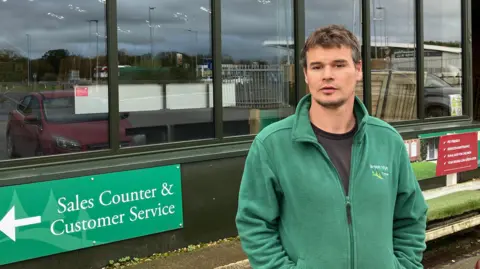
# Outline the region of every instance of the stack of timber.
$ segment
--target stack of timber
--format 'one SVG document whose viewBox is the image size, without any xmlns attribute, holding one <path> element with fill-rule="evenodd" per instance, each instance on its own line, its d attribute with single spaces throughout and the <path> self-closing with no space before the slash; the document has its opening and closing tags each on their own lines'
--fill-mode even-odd
<svg viewBox="0 0 480 269">
<path fill-rule="evenodd" d="M 373 71 L 371 75 L 372 115 L 390 122 L 395 121 L 413 120 L 417 118 L 417 109 L 416 102 L 417 98 L 416 81 L 416 72 L 406 71 L 396 71 L 387 70 L 383 71 Z M 356 95 L 360 97 L 363 101 L 363 82 L 358 82 L 356 89 Z"/>
</svg>

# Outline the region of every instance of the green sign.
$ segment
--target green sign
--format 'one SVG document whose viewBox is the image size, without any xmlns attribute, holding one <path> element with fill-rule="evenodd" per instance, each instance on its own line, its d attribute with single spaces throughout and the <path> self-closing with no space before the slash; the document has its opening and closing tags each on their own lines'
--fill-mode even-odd
<svg viewBox="0 0 480 269">
<path fill-rule="evenodd" d="M 113 242 L 176 229 L 183 227 L 182 195 L 180 165 L 168 166 L 57 180 L 45 182 L 12 186 L 0 188 L 0 265 Z"/>
<path fill-rule="evenodd" d="M 464 129 L 448 131 L 437 132 L 433 133 L 420 134 L 419 133 L 418 138 L 423 139 L 433 138 L 438 137 L 449 134 L 459 134 L 471 132 L 476 132 L 480 131 L 480 128 L 475 128 L 473 129 Z"/>
</svg>

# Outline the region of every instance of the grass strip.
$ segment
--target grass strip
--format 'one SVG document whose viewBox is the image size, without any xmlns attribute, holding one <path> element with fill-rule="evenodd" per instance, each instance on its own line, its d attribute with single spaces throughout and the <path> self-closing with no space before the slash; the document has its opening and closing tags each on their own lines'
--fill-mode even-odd
<svg viewBox="0 0 480 269">
<path fill-rule="evenodd" d="M 443 196 L 432 199 L 427 201 L 429 208 L 427 218 L 428 222 L 444 219 L 456 216 L 476 210 L 480 208 L 480 191 L 474 190 L 470 190 L 468 191 L 464 191 L 458 192 Z"/>
</svg>

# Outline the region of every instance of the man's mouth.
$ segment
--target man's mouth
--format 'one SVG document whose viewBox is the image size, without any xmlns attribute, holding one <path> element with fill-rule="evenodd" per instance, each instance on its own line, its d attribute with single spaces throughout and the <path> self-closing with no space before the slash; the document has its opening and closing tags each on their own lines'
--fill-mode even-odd
<svg viewBox="0 0 480 269">
<path fill-rule="evenodd" d="M 321 88 L 321 91 L 325 93 L 332 93 L 337 90 L 336 89 L 334 86 L 333 86 L 325 86 Z"/>
</svg>

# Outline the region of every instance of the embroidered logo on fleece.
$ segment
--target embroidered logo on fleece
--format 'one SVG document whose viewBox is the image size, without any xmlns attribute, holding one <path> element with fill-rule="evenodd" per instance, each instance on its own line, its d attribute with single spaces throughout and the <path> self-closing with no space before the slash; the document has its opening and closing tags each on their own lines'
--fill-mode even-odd
<svg viewBox="0 0 480 269">
<path fill-rule="evenodd" d="M 382 180 L 389 176 L 389 167 L 385 165 L 376 165 L 370 164 L 370 168 L 372 172 L 372 176 Z"/>
</svg>

